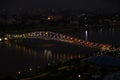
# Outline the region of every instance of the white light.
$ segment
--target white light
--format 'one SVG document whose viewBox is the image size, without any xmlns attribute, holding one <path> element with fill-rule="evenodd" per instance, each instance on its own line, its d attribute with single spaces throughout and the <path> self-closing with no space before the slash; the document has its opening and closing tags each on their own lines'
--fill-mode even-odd
<svg viewBox="0 0 120 80">
<path fill-rule="evenodd" d="M 88 40 L 88 31 L 86 29 L 85 34 L 85 40 Z"/>
<path fill-rule="evenodd" d="M 4 40 L 8 40 L 7 36 L 6 38 L 5 36 Z"/>
<path fill-rule="evenodd" d="M 87 25 L 86 23 L 85 27 L 89 26 Z"/>
<path fill-rule="evenodd" d="M 82 75 L 78 75 L 79 79 L 81 76 Z"/>
<path fill-rule="evenodd" d="M 52 64 L 48 63 L 49 66 Z"/>
<path fill-rule="evenodd" d="M 32 68 L 29 68 L 30 71 L 32 71 Z"/>
<path fill-rule="evenodd" d="M 0 38 L 0 41 L 2 41 L 2 38 Z"/>
<path fill-rule="evenodd" d="M 18 74 L 21 74 L 21 72 L 18 72 Z"/>
</svg>

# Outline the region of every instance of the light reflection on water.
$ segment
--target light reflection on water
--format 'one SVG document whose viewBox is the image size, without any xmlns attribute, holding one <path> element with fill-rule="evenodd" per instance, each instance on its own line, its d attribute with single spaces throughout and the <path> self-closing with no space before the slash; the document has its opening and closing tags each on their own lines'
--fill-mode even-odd
<svg viewBox="0 0 120 80">
<path fill-rule="evenodd" d="M 54 47 L 53 44 L 54 46 L 53 42 L 52 45 L 50 42 L 50 45 L 48 44 L 45 43 L 45 45 L 47 45 L 47 47 L 53 46 L 51 47 L 53 47 L 51 51 L 51 48 L 46 48 L 42 43 L 41 47 L 37 49 L 29 47 L 30 46 L 22 46 L 18 44 L 7 42 L 6 42 L 3 44 L 6 50 L 8 49 L 9 50 L 4 53 L 4 51 L 1 55 L 9 56 L 9 60 L 4 61 L 9 63 L 10 62 L 12 63 L 8 64 L 12 67 L 7 67 L 7 72 L 5 68 L 4 70 L 5 75 L 7 73 L 8 75 L 8 72 L 12 74 L 16 74 L 16 73 L 25 69 L 27 68 L 25 67 L 29 68 L 32 67 L 34 68 L 38 66 L 43 67 L 43 68 L 49 63 L 55 63 L 55 64 L 59 63 L 72 59 L 80 58 L 84 57 L 84 55 L 80 53 L 70 52 L 59 52 L 59 49 L 56 53 L 56 51 L 54 51 Z M 7 65 L 2 64 L 3 67 Z M 42 49 L 42 44 L 43 46 L 43 47 Z M 3 60 L 2 57 L 1 60 Z M 69 50 L 68 48 L 67 50 Z M 2 71 L 1 72 L 2 74 Z"/>
<path fill-rule="evenodd" d="M 88 31 L 86 29 L 85 34 L 85 39 L 87 42 L 88 38 Z"/>
<path fill-rule="evenodd" d="M 30 68 L 32 66 L 38 66 L 43 67 L 49 63 L 57 63 L 65 61 L 72 59 L 85 57 L 84 53 L 80 52 L 76 52 L 74 47 L 71 51 L 71 49 L 67 47 L 68 48 L 62 48 L 67 51 L 63 52 L 65 51 L 60 51 L 63 50 L 59 48 L 56 50 L 55 51 L 56 47 L 55 49 L 56 44 L 52 43 L 44 43 L 36 44 L 36 43 L 34 44 L 39 46 L 37 48 L 33 48 L 34 45 L 30 45 L 33 47 L 28 46 L 24 46 L 19 44 L 19 41 L 18 43 L 16 39 L 14 43 L 6 42 L 3 45 L 1 42 L 0 46 L 0 50 L 1 52 L 0 61 L 1 65 L 0 68 L 1 74 L 2 72 L 7 73 L 11 73 L 15 74 L 17 72 L 26 68 L 26 66 Z M 103 43 L 107 43 L 117 45 L 119 46 L 120 44 L 120 39 L 118 34 L 120 34 L 120 30 L 115 31 L 114 29 L 105 30 L 101 29 L 97 31 L 84 31 L 80 33 L 76 34 L 70 34 L 73 36 L 77 37 L 81 39 L 89 40 L 95 42 Z M 87 51 L 89 54 L 90 52 L 85 49 L 81 49 L 81 46 L 79 51 L 82 50 Z M 8 57 L 8 61 L 7 59 Z M 31 42 L 32 44 L 32 41 Z"/>
<path fill-rule="evenodd" d="M 21 51 L 24 53 L 22 54 L 32 55 L 30 56 L 37 57 L 39 54 L 39 58 L 43 58 L 48 61 L 52 60 L 56 61 L 60 61 L 69 60 L 71 59 L 84 57 L 84 56 L 80 54 L 74 53 L 70 52 L 72 53 L 58 53 L 60 52 L 57 53 L 53 52 L 49 49 L 37 50 L 27 47 L 18 45 L 19 44 L 12 44 L 8 42 L 6 43 L 7 47 L 11 48 L 15 48 L 18 52 Z"/>
</svg>

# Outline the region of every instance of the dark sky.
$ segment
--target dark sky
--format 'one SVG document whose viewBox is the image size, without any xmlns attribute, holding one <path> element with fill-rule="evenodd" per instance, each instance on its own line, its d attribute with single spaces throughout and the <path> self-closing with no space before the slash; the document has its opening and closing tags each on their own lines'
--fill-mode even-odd
<svg viewBox="0 0 120 80">
<path fill-rule="evenodd" d="M 120 0 L 0 0 L 0 9 L 7 8 L 20 8 L 18 7 L 26 9 L 28 8 L 32 9 L 30 8 L 46 8 L 44 9 L 53 8 L 74 8 L 74 9 L 78 8 L 88 10 L 108 11 L 114 12 L 114 11 L 116 12 L 120 10 Z"/>
</svg>

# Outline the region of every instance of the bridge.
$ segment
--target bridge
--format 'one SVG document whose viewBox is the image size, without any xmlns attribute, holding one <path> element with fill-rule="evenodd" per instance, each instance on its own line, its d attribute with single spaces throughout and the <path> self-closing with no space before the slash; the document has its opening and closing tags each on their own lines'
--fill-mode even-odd
<svg viewBox="0 0 120 80">
<path fill-rule="evenodd" d="M 20 34 L 7 34 L 6 36 L 10 39 L 17 39 L 28 38 L 26 39 L 31 38 L 29 39 L 34 38 L 38 39 L 36 38 L 47 40 L 52 40 L 64 42 L 73 44 L 87 47 L 98 49 L 102 51 L 110 52 L 113 51 L 120 51 L 120 48 L 115 48 L 111 46 L 113 45 L 97 43 L 84 40 L 70 36 L 59 33 L 47 31 L 35 31 L 37 32 L 32 32 Z"/>
</svg>

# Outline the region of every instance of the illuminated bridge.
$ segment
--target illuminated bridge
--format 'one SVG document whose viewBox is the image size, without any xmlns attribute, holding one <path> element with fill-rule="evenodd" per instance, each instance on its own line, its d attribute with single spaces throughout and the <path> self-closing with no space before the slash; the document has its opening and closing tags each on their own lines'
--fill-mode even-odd
<svg viewBox="0 0 120 80">
<path fill-rule="evenodd" d="M 31 32 L 22 34 L 7 34 L 6 36 L 10 39 L 15 39 L 30 38 L 37 38 L 47 40 L 53 40 L 58 41 L 65 42 L 77 45 L 88 47 L 98 49 L 102 51 L 110 52 L 111 51 L 116 51 L 120 50 L 120 48 L 115 49 L 115 48 L 112 47 L 112 45 L 106 44 L 99 44 L 97 43 L 84 40 L 81 40 L 81 39 L 69 36 L 59 33 L 52 32 L 48 31 L 39 31 L 35 32 Z"/>
</svg>

